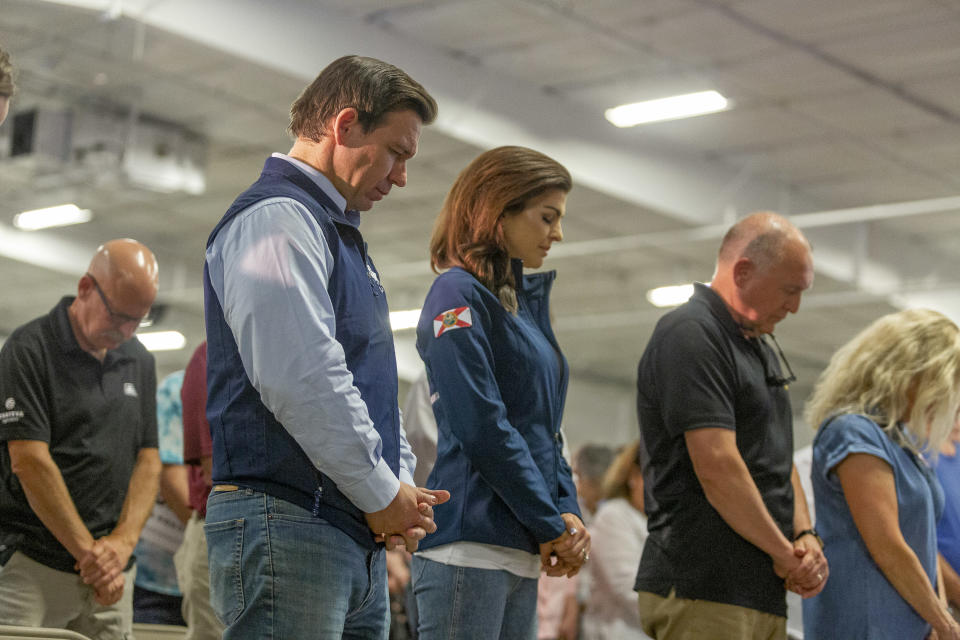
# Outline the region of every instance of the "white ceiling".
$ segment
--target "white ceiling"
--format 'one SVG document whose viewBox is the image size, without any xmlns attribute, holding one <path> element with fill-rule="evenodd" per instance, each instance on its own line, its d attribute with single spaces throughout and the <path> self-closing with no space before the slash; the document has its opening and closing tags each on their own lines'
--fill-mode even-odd
<svg viewBox="0 0 960 640">
<path fill-rule="evenodd" d="M 721 230 L 738 216 L 761 208 L 794 215 L 814 242 L 818 277 L 800 313 L 784 322 L 777 336 L 800 380 L 790 389 L 798 409 L 833 350 L 875 317 L 903 306 L 932 305 L 960 320 L 960 5 L 957 0 L 595 0 L 281 0 L 265 3 L 248 0 L 74 0 L 70 2 L 0 0 L 0 40 L 21 71 L 14 111 L 33 107 L 132 110 L 184 126 L 207 140 L 205 195 L 162 194 L 111 183 L 109 168 L 81 172 L 76 166 L 36 168 L 7 157 L 10 121 L 0 129 L 0 335 L 46 310 L 74 288 L 89 253 L 104 239 L 130 235 L 152 246 L 161 261 L 161 299 L 170 309 L 157 328 L 176 328 L 188 335 L 188 350 L 157 354 L 161 373 L 182 366 L 203 333 L 199 277 L 205 236 L 236 194 L 254 179 L 266 155 L 290 147 L 284 131 L 289 103 L 327 62 L 346 53 L 374 55 L 404 67 L 439 99 L 441 116 L 425 133 L 407 185 L 366 216 L 362 229 L 382 273 L 394 310 L 418 307 L 430 283 L 426 245 L 433 219 L 454 177 L 480 150 L 501 144 L 526 144 L 552 154 L 572 169 L 577 185 L 569 200 L 564 243 L 546 265 L 559 271 L 553 304 L 559 336 L 573 371 L 566 427 L 574 444 L 589 439 L 626 440 L 635 434 L 632 400 L 636 363 L 660 312 L 643 297 L 650 287 L 709 278 Z M 603 109 L 624 102 L 710 88 L 723 92 L 735 105 L 724 113 L 619 131 L 602 119 Z M 25 236 L 8 226 L 18 211 L 67 200 L 94 210 L 93 223 Z M 409 355 L 412 334 L 401 332 L 397 346 Z"/>
</svg>

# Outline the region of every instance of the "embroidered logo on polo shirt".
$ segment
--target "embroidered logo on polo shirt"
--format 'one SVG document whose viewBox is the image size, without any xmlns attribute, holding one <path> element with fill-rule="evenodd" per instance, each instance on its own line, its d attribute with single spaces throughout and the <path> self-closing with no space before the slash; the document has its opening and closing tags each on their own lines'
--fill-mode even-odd
<svg viewBox="0 0 960 640">
<path fill-rule="evenodd" d="M 123 386 L 123 393 L 130 397 L 137 398 L 138 394 L 137 390 L 135 386 L 132 382 L 125 382 Z"/>
<path fill-rule="evenodd" d="M 439 337 L 445 332 L 453 330 L 472 326 L 472 315 L 469 307 L 465 306 L 445 311 L 435 317 L 433 323 L 435 337 Z"/>
<path fill-rule="evenodd" d="M 0 424 L 6 424 L 18 421 L 24 417 L 24 412 L 21 410 L 15 410 L 16 403 L 13 397 L 8 397 L 3 404 L 6 411 L 0 413 Z"/>
</svg>

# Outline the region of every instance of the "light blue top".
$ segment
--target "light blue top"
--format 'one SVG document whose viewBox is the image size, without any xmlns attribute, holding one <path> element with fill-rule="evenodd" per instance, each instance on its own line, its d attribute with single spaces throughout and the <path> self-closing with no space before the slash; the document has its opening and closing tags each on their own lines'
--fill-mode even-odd
<svg viewBox="0 0 960 640">
<path fill-rule="evenodd" d="M 173 559 L 173 555 L 182 541 L 183 526 L 172 511 L 163 501 L 159 495 L 134 551 L 137 561 L 136 585 L 154 592 L 170 595 L 180 595 Z M 157 386 L 158 447 L 162 464 L 183 464 L 183 438 L 182 407 L 180 395 L 184 374 L 183 369 L 167 376 Z"/>
<path fill-rule="evenodd" d="M 252 340 L 236 340 L 245 372 L 267 408 L 296 441 L 317 468 L 331 478 L 343 494 L 364 513 L 384 509 L 396 495 L 401 481 L 412 485 L 415 460 L 401 426 L 399 480 L 381 456 L 382 443 L 346 364 L 343 348 L 336 339 L 336 317 L 327 288 L 334 261 L 319 225 L 305 206 L 293 199 L 278 197 L 260 201 L 237 214 L 215 238 L 205 253 L 210 281 L 223 310 L 225 320 L 232 327 L 250 327 Z M 272 154 L 295 166 L 312 180 L 342 209 L 347 205 L 345 199 L 322 173 L 302 162 L 281 154 Z M 257 278 L 229 278 L 225 284 L 224 273 L 240 273 L 254 269 L 262 279 L 272 274 L 290 287 L 257 288 Z M 345 211 L 346 220 L 359 227 L 360 217 L 357 211 Z M 311 358 L 302 357 L 308 345 Z"/>
<path fill-rule="evenodd" d="M 899 526 L 904 538 L 919 560 L 931 582 L 935 587 L 937 555 L 936 524 L 943 509 L 943 493 L 933 471 L 921 457 L 898 445 L 873 421 L 864 416 L 847 414 L 836 417 L 821 427 L 813 443 L 812 479 L 815 497 L 817 529 L 824 541 L 830 576 L 823 592 L 803 602 L 804 636 L 806 640 L 830 639 L 923 640 L 931 628 L 900 595 L 874 562 L 855 524 L 834 468 L 850 454 L 867 453 L 883 460 L 892 467 L 897 495 Z"/>
<path fill-rule="evenodd" d="M 945 494 L 945 505 L 942 516 L 937 524 L 938 548 L 953 569 L 960 571 L 960 455 L 948 456 L 940 453 L 936 465 L 936 472 Z"/>
</svg>

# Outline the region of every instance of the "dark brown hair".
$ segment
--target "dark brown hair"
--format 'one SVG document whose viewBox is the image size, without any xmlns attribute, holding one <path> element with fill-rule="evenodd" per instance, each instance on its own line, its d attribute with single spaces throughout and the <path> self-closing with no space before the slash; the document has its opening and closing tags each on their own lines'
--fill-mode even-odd
<svg viewBox="0 0 960 640">
<path fill-rule="evenodd" d="M 484 152 L 472 161 L 459 175 L 447 196 L 435 223 L 430 243 L 431 267 L 435 271 L 457 265 L 467 270 L 497 296 L 508 310 L 517 311 L 514 280 L 500 222 L 503 216 L 519 213 L 530 200 L 554 188 L 568 193 L 572 187 L 572 180 L 567 169 L 551 158 L 534 150 L 517 146 L 503 146 Z"/>
<path fill-rule="evenodd" d="M 339 58 L 324 68 L 313 82 L 307 86 L 291 107 L 291 116 L 288 130 L 293 136 L 318 142 L 325 133 L 325 127 L 331 119 L 344 109 L 353 107 L 358 111 L 360 124 L 366 133 L 381 125 L 388 113 L 408 109 L 417 113 L 425 125 L 435 121 L 438 108 L 436 102 L 426 89 L 397 67 L 373 58 L 352 55 Z"/>
</svg>

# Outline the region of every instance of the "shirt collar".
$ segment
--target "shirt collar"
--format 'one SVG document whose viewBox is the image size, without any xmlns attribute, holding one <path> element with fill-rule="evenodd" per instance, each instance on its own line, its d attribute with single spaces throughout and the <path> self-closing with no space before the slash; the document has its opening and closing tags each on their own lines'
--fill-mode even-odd
<svg viewBox="0 0 960 640">
<path fill-rule="evenodd" d="M 743 330 L 733 317 L 728 307 L 720 295 L 710 287 L 702 283 L 694 283 L 694 293 L 691 299 L 698 301 L 706 305 L 711 313 L 726 330 L 733 335 L 744 337 Z"/>
<path fill-rule="evenodd" d="M 64 296 L 50 312 L 54 331 L 58 339 L 59 344 L 63 347 L 65 351 L 83 351 L 78 342 L 72 328 L 69 318 L 69 307 L 75 299 L 75 296 Z"/>
<path fill-rule="evenodd" d="M 91 358 L 94 357 L 81 347 L 74 333 L 69 317 L 69 307 L 77 297 L 73 296 L 64 296 L 50 312 L 52 320 L 53 329 L 58 339 L 59 344 L 65 353 L 79 353 Z M 106 351 L 103 364 L 108 365 L 119 359 L 127 358 L 121 351 L 125 342 L 115 349 Z"/>
<path fill-rule="evenodd" d="M 312 180 L 334 203 L 338 208 L 339 219 L 357 228 L 360 223 L 360 213 L 355 210 L 346 210 L 346 200 L 322 172 L 302 161 L 282 153 L 273 153 L 271 157 L 283 160 L 294 166 Z"/>
<path fill-rule="evenodd" d="M 517 258 L 510 258 L 510 267 L 514 275 L 515 289 L 518 294 L 524 293 L 535 296 L 548 292 L 556 276 L 556 270 L 542 271 L 525 275 L 523 270 L 524 268 L 522 260 Z"/>
</svg>

